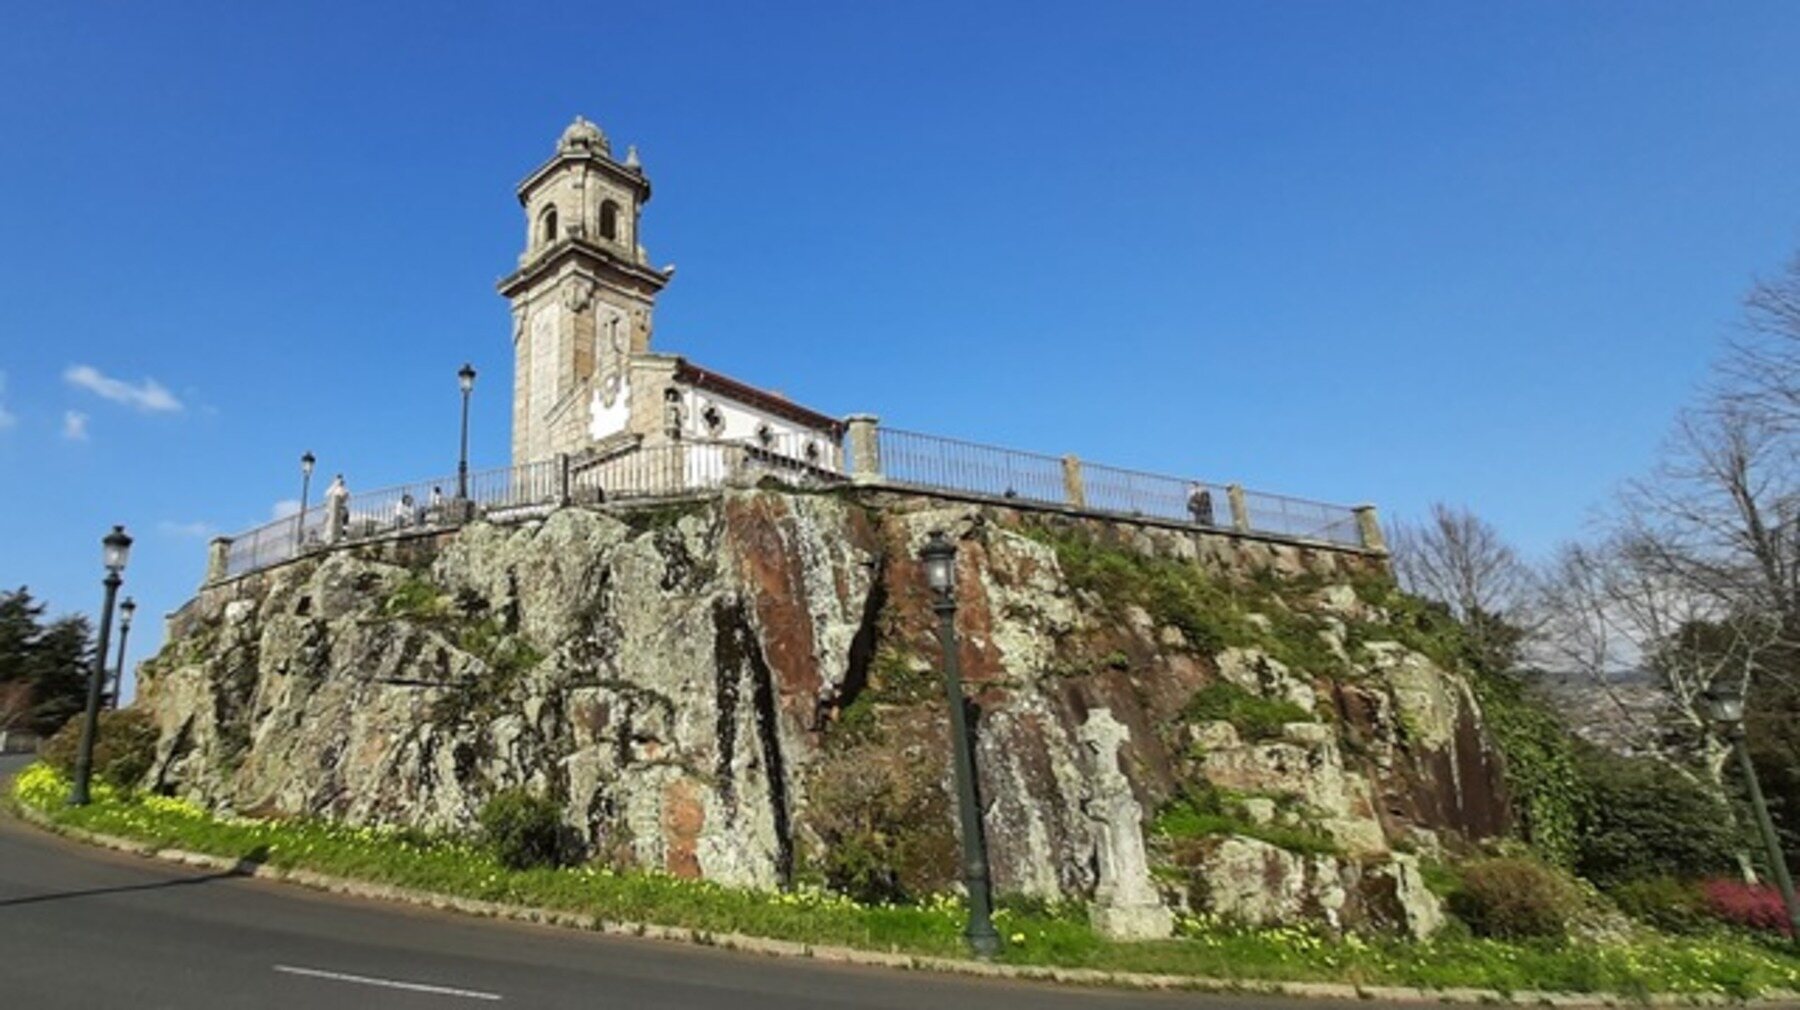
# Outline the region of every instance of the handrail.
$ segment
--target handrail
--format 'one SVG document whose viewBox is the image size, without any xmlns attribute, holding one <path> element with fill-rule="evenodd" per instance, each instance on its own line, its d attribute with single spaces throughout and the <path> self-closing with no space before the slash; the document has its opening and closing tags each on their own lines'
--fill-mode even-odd
<svg viewBox="0 0 1800 1010">
<path fill-rule="evenodd" d="M 1245 489 L 1238 486 L 1134 470 L 885 427 L 859 442 L 853 417 L 845 444 L 810 434 L 767 435 L 753 439 L 680 441 L 583 457 L 564 456 L 470 473 L 465 502 L 444 493 L 458 485 L 453 476 L 352 493 L 339 506 L 325 501 L 214 543 L 219 553 L 209 567 L 208 580 L 234 577 L 274 565 L 312 549 L 381 536 L 452 528 L 472 518 L 536 512 L 559 505 L 702 493 L 769 475 L 794 484 L 834 484 L 845 480 L 1051 506 L 1097 515 L 1149 520 L 1345 547 L 1380 551 L 1379 530 L 1371 510 Z"/>
</svg>

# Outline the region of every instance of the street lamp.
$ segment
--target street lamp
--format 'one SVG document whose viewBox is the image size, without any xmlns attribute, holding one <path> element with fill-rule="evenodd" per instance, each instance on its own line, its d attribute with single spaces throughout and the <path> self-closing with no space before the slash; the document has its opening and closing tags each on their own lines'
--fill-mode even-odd
<svg viewBox="0 0 1800 1010">
<path fill-rule="evenodd" d="M 1709 717 L 1727 737 L 1736 755 L 1762 839 L 1765 845 L 1770 868 L 1782 897 L 1792 930 L 1793 941 L 1800 944 L 1800 903 L 1797 899 L 1793 882 L 1764 798 L 1746 742 L 1743 722 L 1745 711 L 1743 695 L 1720 684 L 1714 684 L 1705 695 Z"/>
<path fill-rule="evenodd" d="M 136 607 L 134 600 L 128 595 L 119 606 L 121 620 L 119 645 L 108 702 L 111 709 L 119 708 L 122 688 L 122 678 L 126 654 L 128 637 Z"/>
<path fill-rule="evenodd" d="M 297 555 L 302 547 L 304 526 L 309 494 L 310 479 L 316 463 L 316 457 L 308 449 L 300 458 L 302 477 L 302 493 L 300 497 L 300 507 L 296 518 L 294 540 L 294 550 Z"/>
<path fill-rule="evenodd" d="M 120 525 L 115 525 L 110 533 L 103 538 L 103 564 L 107 573 L 103 580 L 105 590 L 98 643 L 89 679 L 88 694 L 75 771 L 75 779 L 69 799 L 71 805 L 86 805 L 89 801 L 92 759 L 115 599 L 129 555 L 132 540 Z"/>
<path fill-rule="evenodd" d="M 919 553 L 933 597 L 933 608 L 939 618 L 939 634 L 944 660 L 944 678 L 951 723 L 952 746 L 958 799 L 964 883 L 969 903 L 969 918 L 963 935 L 971 950 L 980 958 L 990 958 L 1000 950 L 1000 938 L 992 923 L 990 878 L 982 823 L 977 798 L 977 783 L 955 636 L 956 546 L 939 531 L 933 531 Z"/>
<path fill-rule="evenodd" d="M 466 361 L 457 374 L 462 395 L 461 428 L 461 444 L 458 469 L 458 501 L 466 500 L 468 496 L 467 476 L 468 466 L 468 424 L 470 396 L 476 376 L 476 370 Z"/>
</svg>

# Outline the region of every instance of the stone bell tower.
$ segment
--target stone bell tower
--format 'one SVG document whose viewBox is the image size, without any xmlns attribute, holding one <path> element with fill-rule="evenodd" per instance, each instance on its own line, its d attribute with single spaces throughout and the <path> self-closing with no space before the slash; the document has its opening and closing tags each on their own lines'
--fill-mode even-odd
<svg viewBox="0 0 1800 1010">
<path fill-rule="evenodd" d="M 499 283 L 499 292 L 511 302 L 515 356 L 512 456 L 515 465 L 582 450 L 626 428 L 632 400 L 630 359 L 649 350 L 654 300 L 673 272 L 651 269 L 638 238 L 641 211 L 652 190 L 632 147 L 621 162 L 614 159 L 608 138 L 596 125 L 578 116 L 560 137 L 554 155 L 519 184 L 517 196 L 525 212 L 526 239 L 517 270 Z"/>
</svg>

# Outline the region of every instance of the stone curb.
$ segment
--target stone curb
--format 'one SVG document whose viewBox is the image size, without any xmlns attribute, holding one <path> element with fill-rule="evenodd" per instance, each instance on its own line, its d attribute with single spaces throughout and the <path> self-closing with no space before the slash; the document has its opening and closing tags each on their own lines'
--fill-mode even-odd
<svg viewBox="0 0 1800 1010">
<path fill-rule="evenodd" d="M 1709 1006 L 1800 1007 L 1800 993 L 1776 991 L 1749 1001 L 1711 994 L 1654 994 L 1643 998 L 1614 993 L 1582 993 L 1521 990 L 1510 993 L 1480 988 L 1426 989 L 1396 986 L 1366 986 L 1343 983 L 1216 979 L 1206 977 L 1031 965 L 1009 965 L 940 957 L 892 953 L 650 924 L 610 921 L 589 915 L 440 894 L 158 846 L 60 824 L 9 794 L 7 804 L 20 818 L 50 832 L 97 846 L 159 860 L 366 899 L 403 903 L 466 914 L 626 936 L 687 943 L 779 957 L 799 957 L 844 964 L 928 971 L 1020 981 L 1040 981 L 1149 990 L 1180 990 L 1358 1001 L 1422 1003 L 1538 1005 L 1560 1007 Z"/>
</svg>

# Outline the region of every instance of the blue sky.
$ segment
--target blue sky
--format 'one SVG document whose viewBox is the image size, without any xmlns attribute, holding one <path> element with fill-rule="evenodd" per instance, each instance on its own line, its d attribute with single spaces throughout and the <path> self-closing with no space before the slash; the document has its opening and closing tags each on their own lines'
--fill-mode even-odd
<svg viewBox="0 0 1800 1010">
<path fill-rule="evenodd" d="M 872 411 L 906 427 L 1332 500 L 1373 502 L 1402 517 L 1438 499 L 1470 504 L 1534 554 L 1576 534 L 1619 480 L 1641 470 L 1733 323 L 1743 289 L 1800 249 L 1800 6 L 1791 4 L 1559 3 L 927 4 L 781 4 L 489 5 L 39 4 L 9 10 L 0 49 L 0 585 L 28 584 L 60 611 L 97 607 L 98 537 L 119 521 L 139 537 L 128 583 L 151 618 L 182 603 L 201 575 L 206 535 L 256 524 L 298 491 L 297 456 L 306 448 L 365 488 L 454 469 L 459 363 L 478 366 L 473 443 L 477 467 L 506 461 L 510 329 L 493 282 L 513 264 L 525 227 L 511 191 L 578 112 L 639 149 L 656 188 L 643 225 L 653 261 L 680 266 L 659 307 L 656 344 L 830 412 Z M 142 619 L 133 643 L 152 648 L 162 629 Z"/>
</svg>

